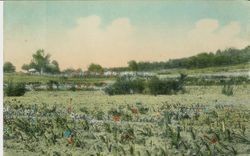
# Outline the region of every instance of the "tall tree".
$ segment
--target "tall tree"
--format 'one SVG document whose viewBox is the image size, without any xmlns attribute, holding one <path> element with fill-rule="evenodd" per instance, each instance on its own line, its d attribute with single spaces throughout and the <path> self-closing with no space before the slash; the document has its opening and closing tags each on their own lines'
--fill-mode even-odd
<svg viewBox="0 0 250 156">
<path fill-rule="evenodd" d="M 11 62 L 5 62 L 3 67 L 3 71 L 6 73 L 10 73 L 15 72 L 16 68 Z"/>
<path fill-rule="evenodd" d="M 50 62 L 50 56 L 51 58 L 50 54 L 45 54 L 43 49 L 38 49 L 40 50 L 37 50 L 35 54 L 32 55 L 33 59 L 32 58 L 32 63 L 34 63 L 36 69 L 42 73 L 46 70 L 46 66 L 47 68 Z"/>
<path fill-rule="evenodd" d="M 27 71 L 32 68 L 36 69 L 38 72 L 43 73 L 43 72 L 55 74 L 58 73 L 60 73 L 59 63 L 55 60 L 54 59 L 51 63 L 50 60 L 51 55 L 49 54 L 45 54 L 44 50 L 43 49 L 39 49 L 32 55 L 32 59 L 30 63 L 28 64 L 23 64 L 22 69 Z"/>
</svg>

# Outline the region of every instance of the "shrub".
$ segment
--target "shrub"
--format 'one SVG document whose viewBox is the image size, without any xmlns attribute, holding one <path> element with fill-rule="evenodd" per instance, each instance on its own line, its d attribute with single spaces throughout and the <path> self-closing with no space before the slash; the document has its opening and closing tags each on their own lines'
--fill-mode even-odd
<svg viewBox="0 0 250 156">
<path fill-rule="evenodd" d="M 179 91 L 184 91 L 183 83 L 184 81 L 182 76 L 177 80 L 161 80 L 157 77 L 154 77 L 150 79 L 148 83 L 148 87 L 150 92 L 150 94 L 156 95 L 163 94 L 174 94 L 178 92 Z"/>
<path fill-rule="evenodd" d="M 109 95 L 124 94 L 125 94 L 142 93 L 145 88 L 145 84 L 144 80 L 140 79 L 133 79 L 125 77 L 121 77 L 123 78 L 118 78 L 116 82 L 114 84 L 107 87 L 106 87 L 104 91 Z"/>
<path fill-rule="evenodd" d="M 229 84 L 227 84 L 223 86 L 222 89 L 222 94 L 229 96 L 232 96 L 234 94 L 233 91 L 233 86 Z"/>
<path fill-rule="evenodd" d="M 11 80 L 4 89 L 4 94 L 7 96 L 22 96 L 24 95 L 26 91 L 25 84 L 23 83 L 13 83 Z"/>
<path fill-rule="evenodd" d="M 69 89 L 71 91 L 76 91 L 75 83 L 74 85 L 73 83 Z"/>
<path fill-rule="evenodd" d="M 107 87 L 106 87 L 104 91 L 109 95 L 127 94 L 140 93 L 147 93 L 155 95 L 164 94 L 174 94 L 178 92 L 179 91 L 184 91 L 184 80 L 186 77 L 186 75 L 182 74 L 181 75 L 177 80 L 161 80 L 157 77 L 153 77 L 149 80 L 147 81 L 143 79 L 139 78 L 132 78 L 126 77 L 118 78 L 116 82 L 114 84 Z"/>
<path fill-rule="evenodd" d="M 95 81 L 94 86 L 101 87 L 107 84 L 104 82 L 96 82 Z"/>
</svg>

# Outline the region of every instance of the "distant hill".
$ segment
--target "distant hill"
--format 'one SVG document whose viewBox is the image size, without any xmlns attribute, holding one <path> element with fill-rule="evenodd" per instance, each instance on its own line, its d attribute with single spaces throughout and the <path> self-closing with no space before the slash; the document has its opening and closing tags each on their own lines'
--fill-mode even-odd
<svg viewBox="0 0 250 156">
<path fill-rule="evenodd" d="M 250 46 L 248 46 L 243 49 L 229 48 L 222 51 L 223 50 L 217 50 L 217 51 L 213 53 L 214 52 L 205 53 L 207 52 L 197 54 L 197 55 L 189 57 L 176 59 L 171 59 L 167 61 L 157 62 L 139 62 L 137 63 L 137 67 L 138 71 L 145 71 L 160 70 L 164 69 L 183 68 L 189 69 L 202 68 L 211 67 L 228 66 L 246 63 L 250 62 Z M 127 67 L 118 67 L 116 68 L 110 68 L 110 70 L 118 71 L 122 71 L 130 69 Z"/>
</svg>

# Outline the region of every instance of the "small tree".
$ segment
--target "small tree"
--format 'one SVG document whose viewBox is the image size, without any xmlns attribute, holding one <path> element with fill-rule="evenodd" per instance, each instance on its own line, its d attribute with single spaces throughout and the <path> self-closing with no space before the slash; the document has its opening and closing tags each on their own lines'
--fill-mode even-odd
<svg viewBox="0 0 250 156">
<path fill-rule="evenodd" d="M 132 60 L 128 62 L 128 66 L 130 70 L 134 71 L 138 71 L 138 65 L 136 61 L 134 60 Z"/>
<path fill-rule="evenodd" d="M 89 73 L 90 72 L 103 73 L 104 70 L 102 66 L 98 64 L 91 63 L 88 68 Z"/>
<path fill-rule="evenodd" d="M 59 65 L 57 61 L 55 60 L 54 59 L 51 63 L 46 66 L 46 72 L 53 73 L 53 74 L 60 73 Z"/>
<path fill-rule="evenodd" d="M 22 67 L 23 70 L 28 71 L 30 69 L 30 65 L 26 64 L 23 64 Z"/>
<path fill-rule="evenodd" d="M 14 65 L 10 62 L 5 62 L 3 67 L 3 71 L 6 73 L 10 73 L 15 72 L 16 69 Z"/>
</svg>

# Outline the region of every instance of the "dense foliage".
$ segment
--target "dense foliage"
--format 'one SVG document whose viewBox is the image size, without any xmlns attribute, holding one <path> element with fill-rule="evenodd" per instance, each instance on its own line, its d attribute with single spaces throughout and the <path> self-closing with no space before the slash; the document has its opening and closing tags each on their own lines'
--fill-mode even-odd
<svg viewBox="0 0 250 156">
<path fill-rule="evenodd" d="M 202 155 L 207 156 L 218 155 L 249 155 L 250 151 L 249 149 L 250 139 L 249 130 L 250 116 L 248 106 L 248 96 L 247 91 L 250 88 L 241 88 L 234 96 L 229 98 L 215 93 L 220 93 L 220 87 L 191 87 L 187 94 L 182 95 L 164 96 L 159 97 L 134 95 L 118 96 L 109 97 L 100 93 L 94 92 L 40 92 L 27 94 L 26 98 L 20 97 L 6 97 L 4 100 L 3 121 L 4 125 L 3 130 L 3 143 L 5 155 L 66 155 L 129 156 L 148 156 L 183 155 L 187 156 L 194 155 Z M 72 107 L 67 103 L 69 99 L 72 103 Z"/>
<path fill-rule="evenodd" d="M 136 61 L 134 60 L 132 60 L 128 62 L 128 68 L 132 71 L 137 71 L 138 69 L 138 65 Z"/>
<path fill-rule="evenodd" d="M 24 95 L 26 91 L 25 86 L 25 84 L 21 83 L 13 83 L 11 80 L 4 89 L 4 94 L 7 96 L 22 96 Z"/>
<path fill-rule="evenodd" d="M 10 73 L 15 72 L 16 68 L 11 62 L 5 62 L 3 68 L 4 73 Z"/>
<path fill-rule="evenodd" d="M 200 68 L 216 66 L 234 65 L 237 64 L 246 63 L 250 61 L 250 46 L 249 46 L 245 48 L 240 50 L 241 49 L 230 48 L 223 51 L 219 50 L 216 51 L 216 53 L 201 53 L 195 56 L 190 57 L 186 58 L 171 60 L 166 63 L 165 67 L 170 68 L 177 68 L 181 67 L 190 68 Z"/>
<path fill-rule="evenodd" d="M 32 59 L 30 63 L 28 64 L 24 64 L 22 67 L 23 70 L 29 71 L 30 69 L 34 69 L 38 72 L 43 73 L 51 73 L 53 74 L 60 73 L 59 65 L 57 61 L 56 60 L 50 61 L 50 54 L 45 54 L 44 50 L 43 49 L 39 49 L 32 55 Z"/>
<path fill-rule="evenodd" d="M 170 79 L 166 80 L 161 80 L 157 77 L 153 77 L 148 80 L 132 77 L 126 77 L 118 78 L 116 82 L 110 86 L 109 86 L 105 88 L 105 92 L 110 95 L 120 94 L 124 94 L 143 93 L 147 93 L 155 95 L 166 94 L 174 94 L 180 91 L 184 91 L 184 80 L 186 76 L 187 75 L 181 74 L 182 75 L 178 78 L 174 80 Z"/>
<path fill-rule="evenodd" d="M 110 95 L 123 94 L 140 93 L 142 93 L 145 88 L 145 80 L 139 79 L 133 79 L 126 77 L 120 77 L 122 78 L 118 78 L 115 83 L 110 86 L 109 86 L 105 88 L 105 92 Z"/>
<path fill-rule="evenodd" d="M 155 62 L 139 62 L 137 63 L 133 61 L 133 66 L 136 66 L 136 70 L 139 71 L 145 71 L 160 70 L 164 69 L 181 68 L 200 68 L 211 67 L 224 66 L 240 64 L 244 63 L 248 63 L 250 60 L 250 46 L 245 47 L 247 48 L 242 49 L 230 48 L 223 50 L 217 50 L 215 53 L 211 52 L 207 53 L 205 52 L 197 54 L 197 55 L 185 58 L 173 59 L 167 60 L 169 61 Z M 112 68 L 112 70 L 117 71 L 122 71 L 127 70 L 131 68 L 131 60 L 129 66 L 129 67 Z"/>
<path fill-rule="evenodd" d="M 155 77 L 151 79 L 148 83 L 148 87 L 151 94 L 155 95 L 164 94 L 162 95 L 167 94 L 167 95 L 170 94 L 174 94 L 178 92 L 179 91 L 183 91 L 184 89 L 183 82 L 185 82 L 181 79 L 175 80 L 160 80 L 159 78 Z"/>
<path fill-rule="evenodd" d="M 233 86 L 228 84 L 226 85 L 224 85 L 222 89 L 222 94 L 229 96 L 233 95 Z"/>
<path fill-rule="evenodd" d="M 88 72 L 94 72 L 99 73 L 103 73 L 104 70 L 101 65 L 92 63 L 88 66 Z"/>
</svg>

